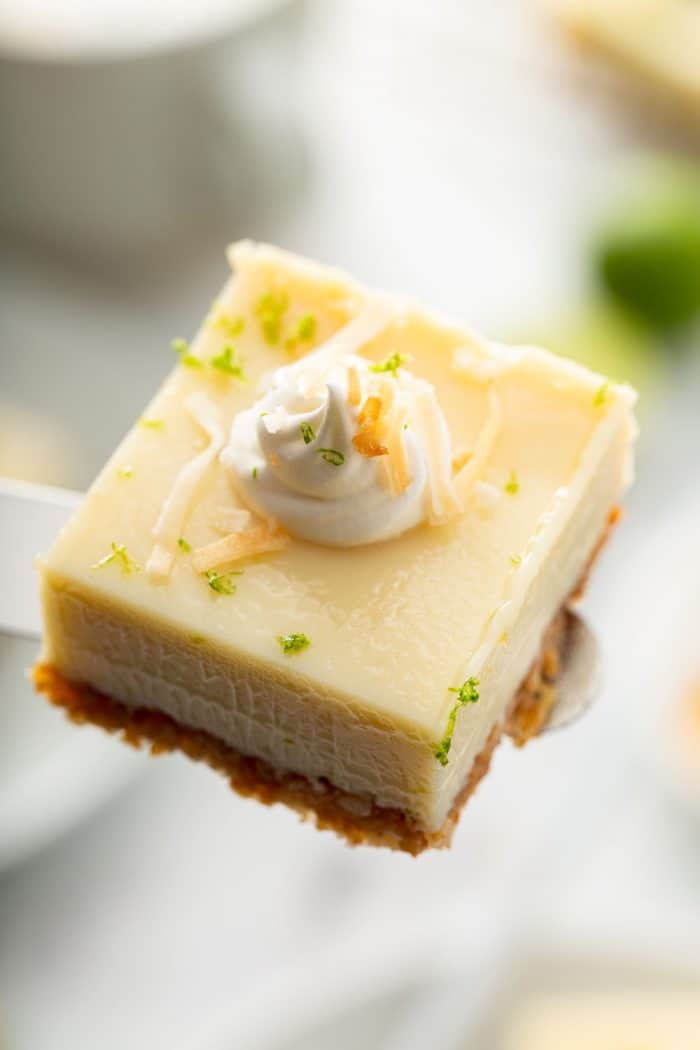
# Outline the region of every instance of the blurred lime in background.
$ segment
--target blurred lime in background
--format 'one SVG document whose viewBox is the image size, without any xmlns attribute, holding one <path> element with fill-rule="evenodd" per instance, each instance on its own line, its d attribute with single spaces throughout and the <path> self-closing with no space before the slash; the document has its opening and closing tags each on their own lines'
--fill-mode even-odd
<svg viewBox="0 0 700 1050">
<path fill-rule="evenodd" d="M 658 156 L 632 160 L 619 175 L 601 217 L 593 220 L 588 252 L 580 250 L 580 267 L 587 290 L 579 303 L 554 309 L 552 315 L 526 327 L 518 335 L 577 361 L 618 381 L 628 382 L 640 391 L 642 412 L 649 403 L 649 395 L 675 357 L 666 351 L 681 340 L 688 345 L 694 324 L 700 322 L 700 166 L 679 158 Z"/>
<path fill-rule="evenodd" d="M 599 286 L 616 302 L 655 331 L 668 335 L 675 335 L 700 317 L 700 167 L 685 161 L 659 158 L 647 160 L 625 177 L 618 196 L 601 224 L 594 243 L 593 264 Z"/>
</svg>

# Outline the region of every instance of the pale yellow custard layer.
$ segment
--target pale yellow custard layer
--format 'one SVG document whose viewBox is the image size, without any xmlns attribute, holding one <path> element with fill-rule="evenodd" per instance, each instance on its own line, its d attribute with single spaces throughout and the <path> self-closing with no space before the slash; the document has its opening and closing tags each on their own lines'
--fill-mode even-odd
<svg viewBox="0 0 700 1050">
<path fill-rule="evenodd" d="M 135 425 L 104 469 L 78 512 L 40 565 L 46 625 L 45 662 L 125 703 L 163 711 L 194 727 L 208 729 L 243 752 L 406 811 L 429 829 L 440 827 L 493 723 L 500 719 L 539 648 L 543 631 L 577 581 L 629 479 L 632 392 L 541 350 L 514 351 L 488 346 L 463 329 L 399 303 L 392 323 L 360 353 L 377 362 L 397 351 L 410 360 L 409 370 L 433 383 L 456 450 L 475 452 L 496 394 L 500 408 L 499 427 L 460 515 L 446 525 L 422 525 L 393 540 L 350 549 L 329 548 L 293 539 L 286 548 L 241 561 L 234 595 L 217 594 L 193 568 L 191 552 L 178 550 L 170 577 L 158 582 L 144 572 L 124 572 L 118 558 L 95 570 L 113 543 L 124 545 L 132 561 L 144 567 L 153 548 L 152 529 L 180 471 L 206 441 L 183 404 L 190 393 L 204 392 L 229 426 L 234 414 L 257 400 L 261 377 L 318 345 L 358 314 L 370 294 L 339 274 L 269 248 L 244 244 L 234 252 L 236 276 L 227 284 L 190 351 L 207 362 L 233 343 L 245 381 L 206 367 L 177 366 L 143 414 L 153 426 Z M 195 549 L 221 538 L 239 500 L 217 459 L 207 469 L 187 514 L 182 537 Z M 480 679 L 480 700 L 460 710 L 447 766 L 435 758 L 458 687 L 470 675 Z M 280 341 L 271 346 L 263 336 L 257 305 L 269 291 L 283 291 L 289 304 L 282 315 Z M 312 314 L 314 337 L 288 351 L 283 344 L 300 318 Z M 302 632 L 312 643 L 301 652 L 284 654 L 277 636 Z M 243 319 L 243 332 L 230 338 L 219 321 Z"/>
</svg>

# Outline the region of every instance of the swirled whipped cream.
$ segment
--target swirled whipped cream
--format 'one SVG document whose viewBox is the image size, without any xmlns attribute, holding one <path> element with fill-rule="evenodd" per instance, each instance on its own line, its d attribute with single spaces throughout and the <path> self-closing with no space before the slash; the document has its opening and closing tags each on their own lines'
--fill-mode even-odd
<svg viewBox="0 0 700 1050">
<path fill-rule="evenodd" d="M 221 458 L 243 499 L 260 515 L 276 521 L 295 537 L 328 546 L 349 547 L 392 539 L 426 520 L 436 521 L 458 507 L 459 500 L 451 489 L 450 443 L 448 431 L 431 385 L 398 366 L 382 374 L 356 352 L 385 328 L 391 316 L 387 305 L 375 301 L 327 343 L 305 357 L 272 373 L 267 392 L 249 409 L 236 416 Z"/>
</svg>

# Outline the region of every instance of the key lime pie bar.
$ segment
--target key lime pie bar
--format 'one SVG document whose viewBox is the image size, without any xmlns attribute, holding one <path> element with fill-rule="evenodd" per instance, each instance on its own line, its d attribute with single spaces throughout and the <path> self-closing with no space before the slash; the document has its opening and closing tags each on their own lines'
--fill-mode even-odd
<svg viewBox="0 0 700 1050">
<path fill-rule="evenodd" d="M 495 346 L 410 304 L 371 292 L 338 273 L 266 246 L 243 242 L 231 250 L 233 273 L 192 345 L 176 341 L 179 364 L 97 479 L 81 508 L 40 563 L 46 636 L 36 684 L 75 718 L 122 731 L 129 741 L 149 740 L 155 751 L 179 749 L 222 770 L 237 790 L 267 802 L 282 801 L 349 838 L 416 852 L 448 843 L 463 801 L 486 770 L 492 749 L 505 728 L 521 743 L 545 722 L 567 642 L 567 605 L 608 529 L 630 475 L 633 392 L 540 349 Z"/>
</svg>

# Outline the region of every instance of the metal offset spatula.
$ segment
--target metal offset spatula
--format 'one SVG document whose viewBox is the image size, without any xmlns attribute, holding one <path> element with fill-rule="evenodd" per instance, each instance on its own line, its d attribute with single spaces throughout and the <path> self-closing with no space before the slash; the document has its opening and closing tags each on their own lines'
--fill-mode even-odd
<svg viewBox="0 0 700 1050">
<path fill-rule="evenodd" d="M 0 633 L 39 639 L 41 634 L 41 621 L 37 582 L 33 561 L 36 554 L 47 550 L 58 532 L 81 502 L 82 494 L 71 491 L 0 478 L 0 549 L 5 555 L 0 561 Z M 566 726 L 581 716 L 592 704 L 597 694 L 600 674 L 598 645 L 594 636 L 584 621 L 575 615 L 572 636 L 563 670 L 557 684 L 557 699 L 545 728 L 549 730 Z"/>
</svg>

